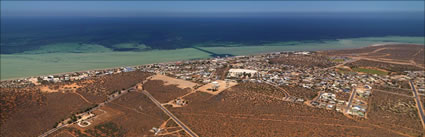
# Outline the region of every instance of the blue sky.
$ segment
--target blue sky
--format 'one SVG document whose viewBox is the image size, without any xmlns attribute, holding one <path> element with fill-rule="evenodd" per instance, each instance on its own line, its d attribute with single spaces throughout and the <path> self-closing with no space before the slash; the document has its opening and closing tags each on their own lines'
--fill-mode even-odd
<svg viewBox="0 0 425 137">
<path fill-rule="evenodd" d="M 218 14 L 237 13 L 242 14 L 275 12 L 273 13 L 298 12 L 383 12 L 424 12 L 424 1 L 359 1 L 355 2 L 351 1 L 318 1 L 314 2 L 310 1 L 160 1 L 156 2 L 152 1 L 1 1 L 1 15 L 4 16 L 102 16 L 100 17 L 109 16 L 176 16 L 183 15 L 206 14 Z"/>
</svg>

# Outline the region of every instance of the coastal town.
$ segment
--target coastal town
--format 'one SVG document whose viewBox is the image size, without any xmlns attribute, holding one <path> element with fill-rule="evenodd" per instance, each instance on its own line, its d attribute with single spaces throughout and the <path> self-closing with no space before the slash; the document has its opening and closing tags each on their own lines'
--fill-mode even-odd
<svg viewBox="0 0 425 137">
<path fill-rule="evenodd" d="M 359 119 L 369 119 L 368 115 L 371 104 L 371 96 L 383 89 L 410 90 L 411 86 L 418 91 L 413 91 L 414 94 L 402 96 L 414 96 L 424 98 L 425 94 L 425 71 L 421 70 L 410 70 L 395 72 L 387 72 L 382 70 L 369 68 L 354 68 L 351 64 L 359 60 L 348 56 L 325 56 L 324 53 L 308 51 L 287 51 L 247 56 L 229 56 L 206 59 L 151 64 L 110 69 L 68 73 L 57 75 L 52 75 L 42 76 L 13 80 L 1 81 L 0 88 L 23 88 L 48 84 L 66 83 L 92 79 L 98 77 L 134 72 L 144 72 L 157 75 L 163 75 L 168 77 L 192 82 L 197 85 L 192 88 L 211 94 L 217 94 L 235 85 L 243 83 L 248 84 L 265 84 L 279 89 L 284 96 L 276 97 L 269 97 L 282 101 L 305 105 L 309 107 L 339 112 L 350 118 Z M 54 131 L 58 128 L 75 124 L 82 128 L 87 127 L 96 117 L 96 113 L 91 113 L 94 111 L 99 111 L 98 108 L 129 92 L 134 92 L 143 89 L 144 81 L 142 83 L 129 88 L 115 91 L 111 93 L 103 103 L 98 104 L 61 121 L 58 121 Z M 168 101 L 175 107 L 184 107 L 191 104 L 191 100 L 183 99 L 181 97 Z M 156 135 L 161 133 L 161 128 L 154 127 L 152 130 Z M 361 71 L 361 69 L 368 69 L 368 71 Z M 401 94 L 396 92 L 390 94 Z M 421 102 L 420 99 L 415 102 Z M 418 107 L 424 104 L 418 104 Z M 419 113 L 424 110 L 419 110 Z"/>
<path fill-rule="evenodd" d="M 311 105 L 339 111 L 343 112 L 340 107 L 335 107 L 346 103 L 349 100 L 337 100 L 335 93 L 346 94 L 356 94 L 358 98 L 367 99 L 371 94 L 372 85 L 381 85 L 393 88 L 400 88 L 402 83 L 410 80 L 415 83 L 420 94 L 425 94 L 425 76 L 424 71 L 405 71 L 403 75 L 384 75 L 361 73 L 342 73 L 336 69 L 332 69 L 333 65 L 338 65 L 351 60 L 349 58 L 339 57 L 333 57 L 328 60 L 323 60 L 332 65 L 328 68 L 315 68 L 295 67 L 290 65 L 270 63 L 270 59 L 275 58 L 298 56 L 315 56 L 315 52 L 300 51 L 302 52 L 280 52 L 251 56 L 242 56 L 218 58 L 199 60 L 152 64 L 133 67 L 122 67 L 114 69 L 69 73 L 61 75 L 54 75 L 35 77 L 2 82 L 2 87 L 16 87 L 38 85 L 45 83 L 54 83 L 70 81 L 76 81 L 93 77 L 100 77 L 105 75 L 130 72 L 135 71 L 141 71 L 162 74 L 180 79 L 187 80 L 201 84 L 207 84 L 219 80 L 246 82 L 271 83 L 276 85 L 297 86 L 318 91 L 321 93 L 316 100 L 311 102 Z M 364 117 L 367 107 L 363 102 L 367 102 L 367 100 L 361 101 L 357 98 L 356 105 L 353 105 L 348 114 Z M 352 110 L 357 110 L 355 114 Z M 304 99 L 300 98 L 303 103 Z"/>
<path fill-rule="evenodd" d="M 343 1 L 295 1 L 291 0 L 265 1 L 238 0 L 234 1 L 153 1 L 147 0 L 77 1 L 0 0 L 0 137 L 425 137 L 425 0 Z"/>
</svg>

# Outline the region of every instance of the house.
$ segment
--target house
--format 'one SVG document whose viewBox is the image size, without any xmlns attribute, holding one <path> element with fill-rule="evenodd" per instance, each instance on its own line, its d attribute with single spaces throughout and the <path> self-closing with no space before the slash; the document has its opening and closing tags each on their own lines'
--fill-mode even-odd
<svg viewBox="0 0 425 137">
<path fill-rule="evenodd" d="M 372 87 L 368 85 L 365 85 L 364 88 L 368 89 L 372 89 Z"/>
<path fill-rule="evenodd" d="M 53 78 L 52 81 L 56 83 L 56 82 L 60 82 L 60 79 L 58 78 Z"/>
<path fill-rule="evenodd" d="M 304 99 L 300 98 L 299 97 L 296 101 L 296 102 L 300 102 L 300 103 L 304 102 Z"/>
<path fill-rule="evenodd" d="M 340 105 L 336 105 L 336 111 L 338 112 L 342 112 L 342 106 Z"/>
<path fill-rule="evenodd" d="M 334 106 L 335 105 L 329 104 L 327 105 L 327 109 L 332 109 Z"/>
<path fill-rule="evenodd" d="M 319 105 L 319 102 L 313 101 L 312 100 L 311 105 L 315 106 Z"/>
<path fill-rule="evenodd" d="M 135 71 L 135 69 L 130 67 L 125 67 L 125 69 L 124 67 L 122 71 L 125 72 L 130 72 Z"/>
<path fill-rule="evenodd" d="M 211 87 L 212 91 L 217 91 L 220 86 L 218 82 L 217 81 L 213 81 L 212 84 L 212 89 Z"/>
<path fill-rule="evenodd" d="M 301 52 L 297 52 L 293 54 L 302 55 L 309 55 L 310 53 L 311 52 L 303 51 Z"/>
<path fill-rule="evenodd" d="M 336 95 L 331 93 L 323 93 L 320 95 L 320 99 L 321 99 L 326 101 L 327 100 L 336 100 Z"/>
<path fill-rule="evenodd" d="M 177 105 L 182 105 L 182 106 L 188 103 L 187 102 L 187 101 L 180 98 L 178 99 L 176 99 L 175 102 Z"/>
</svg>

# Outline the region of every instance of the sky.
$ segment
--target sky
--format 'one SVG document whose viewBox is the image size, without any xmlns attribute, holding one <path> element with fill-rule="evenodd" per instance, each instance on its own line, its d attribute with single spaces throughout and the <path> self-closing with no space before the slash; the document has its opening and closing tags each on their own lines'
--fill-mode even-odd
<svg viewBox="0 0 425 137">
<path fill-rule="evenodd" d="M 316 2 L 308 1 L 1 1 L 1 16 L 75 16 L 88 16 L 111 17 L 142 16 L 174 16 L 191 15 L 214 14 L 219 14 L 238 13 L 242 14 L 261 13 L 270 13 L 313 12 L 373 12 L 424 12 L 424 1 L 314 1 Z"/>
</svg>

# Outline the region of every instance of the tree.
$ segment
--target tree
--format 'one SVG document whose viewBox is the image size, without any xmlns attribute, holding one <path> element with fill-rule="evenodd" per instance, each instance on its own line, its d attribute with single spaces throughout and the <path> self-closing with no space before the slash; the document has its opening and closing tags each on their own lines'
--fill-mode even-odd
<svg viewBox="0 0 425 137">
<path fill-rule="evenodd" d="M 72 122 L 77 121 L 77 116 L 74 114 L 71 118 L 71 120 Z"/>
</svg>

